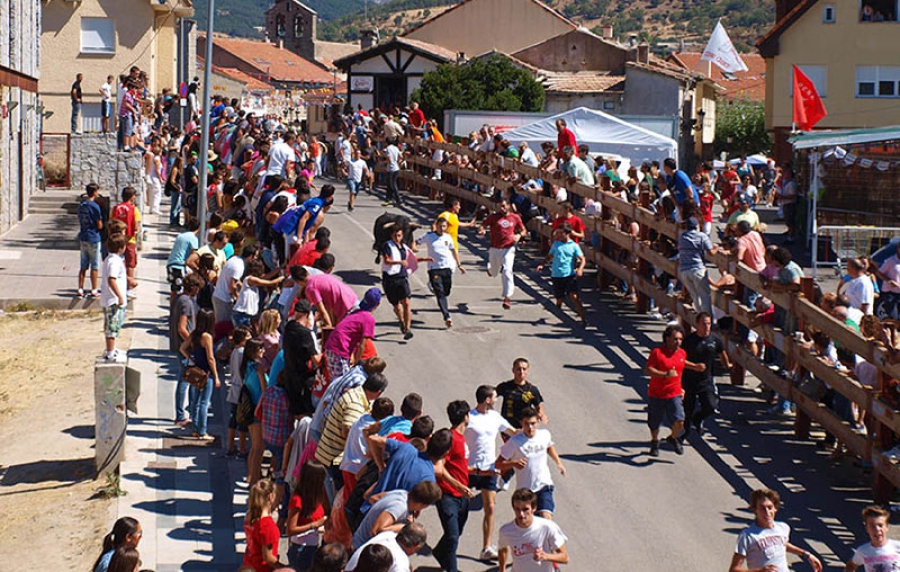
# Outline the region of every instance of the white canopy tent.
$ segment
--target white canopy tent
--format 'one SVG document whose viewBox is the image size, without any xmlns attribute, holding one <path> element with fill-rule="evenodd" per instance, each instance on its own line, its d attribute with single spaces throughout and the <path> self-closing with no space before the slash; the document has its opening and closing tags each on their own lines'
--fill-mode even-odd
<svg viewBox="0 0 900 572">
<path fill-rule="evenodd" d="M 653 132 L 597 110 L 582 107 L 549 117 L 504 133 L 504 137 L 514 144 L 527 142 L 532 149 L 538 151 L 541 143 L 548 141 L 555 144 L 557 140 L 556 119 L 564 119 L 569 129 L 573 131 L 578 144 L 588 144 L 592 155 L 605 153 L 619 155 L 630 160 L 630 164 L 639 164 L 645 160 L 657 160 L 661 162 L 668 157 L 677 158 L 677 142 L 673 139 Z"/>
</svg>

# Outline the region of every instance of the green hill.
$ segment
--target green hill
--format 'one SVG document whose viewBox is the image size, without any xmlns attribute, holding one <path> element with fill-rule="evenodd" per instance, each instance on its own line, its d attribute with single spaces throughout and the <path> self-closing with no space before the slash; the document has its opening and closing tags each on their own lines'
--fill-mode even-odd
<svg viewBox="0 0 900 572">
<path fill-rule="evenodd" d="M 612 24 L 616 38 L 626 41 L 630 34 L 637 34 L 652 43 L 686 41 L 704 44 L 720 17 L 739 51 L 750 51 L 755 41 L 771 27 L 774 21 L 774 2 L 770 0 L 544 0 L 552 7 L 582 26 L 599 32 L 598 26 L 605 23 Z M 319 13 L 318 35 L 322 40 L 352 42 L 358 41 L 359 29 L 376 26 L 384 39 L 399 34 L 457 3 L 452 0 L 391 0 L 379 4 L 374 1 L 368 2 L 368 20 L 364 8 L 364 0 L 303 0 L 306 5 Z M 216 0 L 215 31 L 242 37 L 261 37 L 260 29 L 264 26 L 264 13 L 274 0 Z M 194 0 L 197 21 L 204 30 L 208 0 Z"/>
</svg>

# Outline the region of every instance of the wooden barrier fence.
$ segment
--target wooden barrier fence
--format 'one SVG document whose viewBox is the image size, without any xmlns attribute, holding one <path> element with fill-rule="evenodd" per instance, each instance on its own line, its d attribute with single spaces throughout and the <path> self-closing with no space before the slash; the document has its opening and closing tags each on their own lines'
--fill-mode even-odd
<svg viewBox="0 0 900 572">
<path fill-rule="evenodd" d="M 508 169 L 528 179 L 549 179 L 572 194 L 598 202 L 602 208 L 601 216 L 579 215 L 587 231 L 599 234 L 600 248 L 593 247 L 587 237 L 581 244 L 586 257 L 600 268 L 603 284 L 613 277 L 629 282 L 638 294 L 638 310 L 647 311 L 649 299 L 692 324 L 695 311 L 677 295 L 670 295 L 652 281 L 651 266 L 677 277 L 677 263 L 654 250 L 649 240 L 651 230 L 677 242 L 679 228 L 674 222 L 662 219 L 649 209 L 649 196 L 641 196 L 641 205 L 632 204 L 598 188 L 581 184 L 511 159 L 477 152 L 456 144 L 406 138 L 402 142 L 405 146 L 407 163 L 416 167 L 401 171 L 400 178 L 415 188 L 434 190 L 482 206 L 491 206 L 490 197 L 463 187 L 463 183 L 478 185 L 480 189 L 507 188 L 510 183 L 495 175 L 499 170 Z M 892 445 L 893 433 L 900 434 L 900 413 L 880 398 L 880 389 L 873 391 L 814 355 L 789 333 L 768 324 L 751 327 L 760 337 L 780 350 L 804 372 L 810 372 L 865 411 L 874 422 L 873 439 L 858 433 L 832 411 L 804 394 L 791 382 L 773 372 L 726 332 L 724 337 L 733 362 L 732 383 L 742 383 L 744 371 L 749 371 L 765 385 L 796 404 L 795 434 L 807 438 L 810 422 L 814 421 L 835 436 L 853 453 L 874 466 L 873 492 L 877 500 L 886 501 L 900 485 L 900 468 L 882 453 Z M 709 257 L 719 269 L 736 277 L 735 292 L 713 289 L 713 303 L 740 324 L 750 329 L 753 311 L 741 303 L 743 290 L 750 289 L 767 297 L 803 324 L 815 327 L 833 340 L 876 366 L 883 380 L 900 377 L 900 364 L 893 362 L 888 349 L 850 329 L 811 302 L 812 280 L 804 278 L 801 294 L 774 292 L 765 286 L 757 273 L 722 252 Z M 431 157 L 436 149 L 465 156 L 491 168 L 488 173 L 434 161 Z M 552 214 L 563 209 L 555 201 L 533 191 L 528 196 L 532 203 Z M 640 234 L 636 237 L 616 228 L 614 217 L 620 213 L 639 224 Z M 529 220 L 529 227 L 547 237 L 551 235 L 550 226 L 537 217 Z M 637 259 L 637 265 L 625 265 L 614 255 L 618 248 Z M 431 178 L 425 174 L 441 169 L 443 177 L 454 179 L 456 184 Z"/>
</svg>

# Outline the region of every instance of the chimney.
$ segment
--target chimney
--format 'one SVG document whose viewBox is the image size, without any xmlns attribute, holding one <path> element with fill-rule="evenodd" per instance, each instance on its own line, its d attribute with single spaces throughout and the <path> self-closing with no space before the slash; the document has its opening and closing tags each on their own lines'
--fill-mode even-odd
<svg viewBox="0 0 900 572">
<path fill-rule="evenodd" d="M 377 30 L 370 29 L 360 31 L 360 46 L 362 50 L 368 49 L 378 44 L 379 40 L 378 34 Z"/>
<path fill-rule="evenodd" d="M 602 24 L 601 30 L 602 32 L 602 38 L 610 40 L 614 39 L 613 38 L 613 28 L 612 24 Z"/>
<path fill-rule="evenodd" d="M 638 35 L 636 34 L 630 34 L 629 37 L 629 42 L 628 46 L 633 48 L 637 46 L 638 42 Z"/>
<path fill-rule="evenodd" d="M 279 38 L 276 43 L 277 47 L 280 49 L 284 49 L 284 42 L 283 38 Z"/>
<path fill-rule="evenodd" d="M 468 61 L 467 57 L 465 52 L 458 52 L 457 54 L 456 63 L 459 65 L 463 65 L 467 63 Z"/>
<path fill-rule="evenodd" d="M 649 64 L 650 45 L 646 42 L 641 42 L 637 47 L 637 63 Z"/>
<path fill-rule="evenodd" d="M 682 37 L 680 40 L 679 38 L 679 46 L 678 53 L 682 53 L 684 52 L 686 48 L 685 41 Z"/>
</svg>

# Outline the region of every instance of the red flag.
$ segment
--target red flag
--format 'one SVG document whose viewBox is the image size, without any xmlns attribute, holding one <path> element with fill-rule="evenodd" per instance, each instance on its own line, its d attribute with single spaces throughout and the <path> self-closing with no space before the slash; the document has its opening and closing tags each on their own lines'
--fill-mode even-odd
<svg viewBox="0 0 900 572">
<path fill-rule="evenodd" d="M 793 121 L 800 130 L 806 131 L 810 130 L 823 118 L 828 114 L 813 82 L 794 64 L 793 69 Z"/>
</svg>

